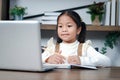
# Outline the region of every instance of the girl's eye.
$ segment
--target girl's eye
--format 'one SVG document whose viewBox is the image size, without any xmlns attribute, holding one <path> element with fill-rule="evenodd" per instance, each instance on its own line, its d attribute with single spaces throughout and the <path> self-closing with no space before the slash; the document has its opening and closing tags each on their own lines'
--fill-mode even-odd
<svg viewBox="0 0 120 80">
<path fill-rule="evenodd" d="M 62 26 L 57 26 L 60 28 L 62 28 Z"/>
<path fill-rule="evenodd" d="M 68 25 L 68 27 L 72 27 L 72 25 Z"/>
</svg>

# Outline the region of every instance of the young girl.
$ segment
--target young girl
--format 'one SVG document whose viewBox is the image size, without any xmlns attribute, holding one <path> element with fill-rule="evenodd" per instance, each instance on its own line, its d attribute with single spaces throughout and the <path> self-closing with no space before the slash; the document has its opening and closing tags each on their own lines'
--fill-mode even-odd
<svg viewBox="0 0 120 80">
<path fill-rule="evenodd" d="M 90 41 L 86 41 L 85 43 L 86 27 L 86 26 L 84 22 L 83 23 L 80 17 L 76 12 L 72 11 L 65 11 L 59 15 L 57 21 L 57 29 L 56 27 L 57 34 L 57 41 L 58 42 L 54 43 L 53 38 L 48 41 L 48 43 L 47 47 L 43 53 L 42 56 L 43 62 L 53 64 L 66 64 L 64 63 L 73 64 L 87 65 L 98 66 L 110 66 L 110 60 L 107 56 L 103 55 L 95 50 L 91 45 L 90 47 Z"/>
</svg>

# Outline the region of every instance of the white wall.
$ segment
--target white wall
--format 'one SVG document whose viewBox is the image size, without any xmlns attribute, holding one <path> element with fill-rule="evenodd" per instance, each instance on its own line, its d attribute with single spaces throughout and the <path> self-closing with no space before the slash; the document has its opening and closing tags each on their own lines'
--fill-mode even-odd
<svg viewBox="0 0 120 80">
<path fill-rule="evenodd" d="M 69 8 L 76 7 L 84 5 L 88 5 L 89 3 L 93 3 L 93 1 L 97 1 L 95 2 L 102 1 L 107 1 L 105 0 L 9 0 L 11 1 L 10 4 L 12 8 L 14 5 L 18 5 L 23 6 L 28 8 L 27 11 L 28 14 L 25 16 L 27 16 L 43 13 L 45 11 L 53 11 Z M 91 31 L 87 32 L 87 39 L 88 39 L 92 40 L 93 44 L 93 47 L 98 47 L 99 49 L 100 50 L 104 43 L 105 35 L 109 32 L 89 32 Z M 112 61 L 112 65 L 116 66 L 120 66 L 120 43 L 113 49 L 114 50 L 108 49 L 108 53 L 104 55 L 107 55 Z M 42 45 L 44 46 L 46 45 L 49 38 L 53 36 L 54 36 L 55 31 L 51 30 L 52 31 L 42 30 Z M 80 11 L 82 10 L 76 10 L 80 15 L 85 23 L 90 24 L 91 22 L 90 17 L 91 16 L 86 13 L 87 9 L 83 9 L 85 10 Z M 34 18 L 39 20 L 41 18 Z M 118 40 L 120 41 L 120 39 Z"/>
<path fill-rule="evenodd" d="M 46 11 L 54 11 L 63 9 L 68 8 L 76 7 L 91 4 L 89 3 L 93 3 L 93 1 L 97 1 L 95 2 L 102 1 L 107 1 L 105 0 L 10 0 L 10 4 L 12 8 L 15 4 L 16 5 L 24 6 L 28 7 L 28 15 L 38 14 L 43 12 Z"/>
<path fill-rule="evenodd" d="M 28 14 L 24 16 L 29 16 L 38 14 L 43 13 L 46 11 L 54 11 L 66 9 L 74 7 L 78 7 L 80 6 L 92 4 L 93 2 L 94 1 L 98 2 L 99 1 L 105 1 L 107 0 L 49 0 L 51 1 L 47 0 L 11 0 L 10 4 L 12 8 L 13 7 L 16 5 L 17 5 L 21 6 L 26 7 L 28 8 L 26 12 L 28 13 Z M 84 9 L 82 10 L 77 10 L 77 11 L 81 16 L 82 14 L 81 18 L 82 16 L 83 21 L 87 23 L 87 24 L 91 24 L 90 15 L 89 15 L 85 12 L 89 9 Z M 36 18 L 39 20 L 40 20 L 40 18 Z"/>
</svg>

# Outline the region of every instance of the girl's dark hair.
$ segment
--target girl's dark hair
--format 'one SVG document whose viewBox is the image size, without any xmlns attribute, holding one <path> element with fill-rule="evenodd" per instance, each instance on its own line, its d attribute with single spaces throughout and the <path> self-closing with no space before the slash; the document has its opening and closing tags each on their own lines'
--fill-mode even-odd
<svg viewBox="0 0 120 80">
<path fill-rule="evenodd" d="M 78 29 L 79 28 L 81 27 L 81 31 L 77 38 L 77 39 L 80 43 L 84 43 L 85 42 L 86 30 L 86 24 L 83 22 L 82 21 L 79 15 L 80 14 L 78 14 L 74 11 L 68 10 L 63 12 L 58 16 L 57 21 L 57 25 L 56 29 L 57 33 L 56 31 L 57 35 L 57 43 L 61 43 L 63 41 L 59 38 L 58 33 L 58 22 L 59 18 L 63 15 L 66 15 L 70 17 L 71 19 L 72 17 L 72 19 L 76 24 Z"/>
</svg>

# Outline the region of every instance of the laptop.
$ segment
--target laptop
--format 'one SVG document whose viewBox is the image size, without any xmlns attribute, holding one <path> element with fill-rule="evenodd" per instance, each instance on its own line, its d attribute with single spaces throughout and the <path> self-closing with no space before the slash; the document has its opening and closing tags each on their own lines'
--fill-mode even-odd
<svg viewBox="0 0 120 80">
<path fill-rule="evenodd" d="M 41 48 L 41 39 L 40 22 L 38 21 L 28 21 L 24 20 L 26 21 L 0 21 L 0 69 L 13 70 L 31 71 L 37 71 L 41 72 L 46 71 L 53 70 L 55 67 L 44 66 L 42 63 Z"/>
</svg>

